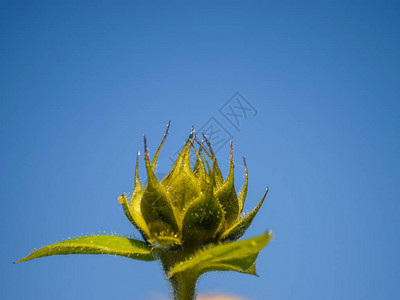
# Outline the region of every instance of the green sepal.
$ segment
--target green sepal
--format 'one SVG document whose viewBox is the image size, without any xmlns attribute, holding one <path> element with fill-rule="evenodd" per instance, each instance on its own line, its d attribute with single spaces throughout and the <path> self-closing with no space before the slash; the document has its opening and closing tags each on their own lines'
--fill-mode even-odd
<svg viewBox="0 0 400 300">
<path fill-rule="evenodd" d="M 231 227 L 224 232 L 220 238 L 222 239 L 220 240 L 236 240 L 240 238 L 245 232 L 248 229 L 259 210 L 264 201 L 269 189 L 267 188 L 265 193 L 262 199 L 255 209 L 250 213 Z"/>
<path fill-rule="evenodd" d="M 189 146 L 190 141 L 188 140 L 183 147 L 176 160 L 173 166 L 167 175 L 161 180 L 161 184 L 166 187 L 167 187 L 172 183 L 179 172 L 184 158 L 184 156 Z"/>
<path fill-rule="evenodd" d="M 224 243 L 201 250 L 188 259 L 175 265 L 168 273 L 168 276 L 171 277 L 178 273 L 190 270 L 190 272 L 197 272 L 197 274 L 201 274 L 205 272 L 212 271 L 225 270 L 242 272 L 246 273 L 255 274 L 255 270 L 254 265 L 259 251 L 265 247 L 273 237 L 272 231 L 260 236 L 246 240 L 237 242 L 232 242 Z"/>
<path fill-rule="evenodd" d="M 155 238 L 165 232 L 178 232 L 178 227 L 172 206 L 167 196 L 167 194 L 163 186 L 158 181 L 151 166 L 149 161 L 147 149 L 145 143 L 145 158 L 148 181 L 141 200 L 141 213 L 149 229 L 151 238 Z"/>
<path fill-rule="evenodd" d="M 193 174 L 198 177 L 203 167 L 205 171 L 205 166 L 203 161 L 202 160 L 200 155 L 201 149 L 201 147 L 198 152 L 195 148 L 194 146 L 193 148 L 196 152 L 197 157 L 193 168 Z"/>
<path fill-rule="evenodd" d="M 150 233 L 146 223 L 143 218 L 140 212 L 140 207 L 137 207 L 136 203 L 134 201 L 131 206 L 129 204 L 125 195 L 125 194 L 118 196 L 118 202 L 121 204 L 125 214 L 128 219 L 141 234 L 143 238 L 147 241 L 150 235 Z"/>
<path fill-rule="evenodd" d="M 183 148 L 182 152 L 184 152 L 181 164 L 178 166 L 173 175 L 168 182 L 162 180 L 161 184 L 166 188 L 169 198 L 173 204 L 176 209 L 177 214 L 181 215 L 184 210 L 189 206 L 192 201 L 197 198 L 200 193 L 200 185 L 199 180 L 193 172 L 190 166 L 190 155 L 191 145 L 189 140 L 188 142 L 188 146 Z"/>
<path fill-rule="evenodd" d="M 222 185 L 224 181 L 223 178 L 222 173 L 216 161 L 216 157 L 215 154 L 212 149 L 211 144 L 208 140 L 204 134 L 202 134 L 210 151 L 210 154 L 200 143 L 200 145 L 209 158 L 210 158 L 214 165 L 213 168 L 215 168 L 215 183 L 217 188 L 218 188 Z"/>
<path fill-rule="evenodd" d="M 205 165 L 203 160 L 201 156 L 203 154 L 201 153 L 202 149 L 201 146 L 198 152 L 194 146 L 193 148 L 197 156 L 197 158 L 193 169 L 193 173 L 197 178 L 200 189 L 202 191 L 206 190 L 210 183 L 210 179 L 208 174 L 207 173 Z M 211 169 L 209 172 L 211 173 Z"/>
<path fill-rule="evenodd" d="M 44 247 L 33 252 L 26 257 L 13 263 L 17 263 L 31 260 L 37 258 L 56 255 L 83 254 L 105 254 L 122 256 L 134 259 L 148 261 L 152 261 L 156 259 L 152 252 L 152 248 L 144 242 L 128 238 L 113 236 L 88 236 L 86 237 L 81 237 L 57 243 Z"/>
<path fill-rule="evenodd" d="M 231 143 L 230 156 L 230 170 L 228 176 L 222 186 L 218 187 L 215 194 L 218 201 L 221 205 L 224 211 L 225 222 L 225 226 L 224 230 L 225 230 L 234 224 L 238 220 L 239 216 L 239 205 L 238 200 L 234 186 L 234 169 L 232 144 Z"/>
<path fill-rule="evenodd" d="M 173 247 L 177 245 L 181 245 L 182 243 L 180 238 L 180 234 L 176 231 L 176 229 L 171 226 L 164 221 L 162 220 L 155 220 L 151 222 L 150 227 L 152 235 L 149 241 L 154 245 L 158 247 Z"/>
<path fill-rule="evenodd" d="M 196 247 L 209 242 L 214 238 L 215 234 L 222 224 L 224 218 L 222 208 L 216 199 L 213 194 L 213 182 L 211 182 L 207 190 L 200 195 L 188 208 L 183 218 L 182 233 L 183 244 L 189 247 Z"/>
<path fill-rule="evenodd" d="M 151 237 L 154 237 L 160 234 L 160 230 L 165 231 L 174 232 L 178 232 L 178 227 L 175 218 L 174 213 L 165 191 L 163 187 L 159 183 L 151 182 L 149 181 L 147 186 L 144 192 L 143 197 L 141 203 L 141 212 L 144 219 L 149 229 Z M 163 222 L 163 225 L 159 224 Z"/>
<path fill-rule="evenodd" d="M 157 160 L 162 147 L 165 141 L 168 134 L 171 122 L 170 120 L 167 125 L 166 132 L 164 134 L 162 141 L 159 146 L 153 158 L 151 165 L 153 169 L 154 170 L 156 166 Z"/>
<path fill-rule="evenodd" d="M 240 192 L 239 193 L 238 197 L 239 211 L 239 215 L 242 213 L 246 196 L 247 195 L 248 185 L 248 171 L 245 159 L 245 157 L 243 157 L 243 160 L 245 172 L 245 181 L 243 186 Z"/>
<path fill-rule="evenodd" d="M 176 209 L 175 210 L 178 217 L 181 215 L 185 208 L 187 206 L 197 197 L 200 192 L 200 188 L 199 186 L 197 177 L 193 173 L 190 167 L 189 154 L 190 156 L 190 142 L 188 139 L 178 156 L 171 170 L 160 183 L 164 187 L 168 194 L 171 202 Z"/>
<path fill-rule="evenodd" d="M 163 235 L 157 235 L 159 236 L 155 237 L 155 243 L 157 247 L 165 248 L 169 248 L 171 249 L 177 246 L 181 246 L 182 244 L 182 242 L 180 238 L 174 236 L 179 236 L 177 235 L 173 236 Z"/>
<path fill-rule="evenodd" d="M 139 152 L 137 153 L 136 162 L 135 174 L 134 185 L 134 190 L 131 197 L 130 204 L 124 194 L 118 197 L 118 202 L 121 204 L 125 214 L 128 219 L 141 234 L 143 238 L 147 241 L 150 234 L 149 230 L 145 221 L 141 213 L 141 203 L 142 197 L 144 192 L 140 182 L 138 173 L 139 163 Z"/>
<path fill-rule="evenodd" d="M 211 172 L 212 172 L 209 164 L 204 154 L 202 153 L 204 152 L 199 152 L 199 153 L 201 157 L 205 163 L 205 164 L 207 167 L 208 173 L 211 174 Z M 205 149 L 201 147 L 200 150 L 203 149 Z M 223 183 L 223 178 L 222 181 Z"/>
</svg>

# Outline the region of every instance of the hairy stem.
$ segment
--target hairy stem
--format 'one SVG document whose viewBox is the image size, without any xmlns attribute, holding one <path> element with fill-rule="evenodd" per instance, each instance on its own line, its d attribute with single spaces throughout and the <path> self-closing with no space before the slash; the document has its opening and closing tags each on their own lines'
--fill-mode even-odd
<svg viewBox="0 0 400 300">
<path fill-rule="evenodd" d="M 174 300 L 194 300 L 195 298 L 195 287 L 197 279 L 197 278 L 196 274 L 191 274 L 191 272 L 182 272 L 175 275 L 169 279 L 171 283 L 173 288 L 173 292 Z"/>
<path fill-rule="evenodd" d="M 182 249 L 182 248 L 175 250 L 159 251 L 158 255 L 162 264 L 162 266 L 165 272 L 173 290 L 173 294 L 174 300 L 195 300 L 195 288 L 198 277 L 198 273 L 196 271 L 190 270 L 178 273 L 169 278 L 168 278 L 168 274 L 172 267 L 178 263 L 186 260 L 193 254 L 194 250 L 192 249 Z"/>
</svg>

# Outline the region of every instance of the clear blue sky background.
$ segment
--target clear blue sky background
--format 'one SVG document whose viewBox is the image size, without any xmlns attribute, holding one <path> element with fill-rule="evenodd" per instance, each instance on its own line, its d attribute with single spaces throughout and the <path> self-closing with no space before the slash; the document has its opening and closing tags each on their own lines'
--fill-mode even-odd
<svg viewBox="0 0 400 300">
<path fill-rule="evenodd" d="M 161 140 L 167 120 L 172 120 L 171 132 L 159 160 L 159 173 L 166 172 L 170 166 L 169 158 L 183 143 L 193 124 L 197 129 L 213 117 L 233 136 L 238 188 L 244 180 L 241 156 L 247 156 L 250 181 L 246 209 L 250 210 L 258 203 L 267 185 L 271 188 L 268 197 L 246 238 L 272 229 L 276 237 L 258 258 L 258 278 L 236 273 L 212 273 L 200 280 L 199 291 L 229 293 L 252 299 L 399 299 L 400 245 L 399 141 L 400 117 L 400 3 L 383 1 L 337 2 L 193 2 L 189 4 L 170 2 L 78 2 L 0 1 L 1 193 L 1 299 L 153 299 L 159 295 L 168 296 L 168 290 L 157 264 L 110 256 L 75 256 L 51 257 L 16 265 L 10 263 L 26 255 L 34 248 L 82 234 L 101 233 L 137 234 L 123 214 L 116 196 L 132 190 L 135 152 L 142 149 L 142 133 L 147 135 L 151 154 Z M 239 131 L 218 111 L 237 90 L 258 112 L 240 119 Z M 218 151 L 218 159 L 227 171 L 228 145 Z"/>
</svg>

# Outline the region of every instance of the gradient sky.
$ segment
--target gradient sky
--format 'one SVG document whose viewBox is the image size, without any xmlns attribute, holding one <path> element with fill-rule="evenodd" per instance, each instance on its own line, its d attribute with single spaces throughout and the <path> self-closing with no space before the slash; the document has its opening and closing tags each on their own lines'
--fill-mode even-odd
<svg viewBox="0 0 400 300">
<path fill-rule="evenodd" d="M 400 269 L 400 158 L 400 17 L 400 2 L 372 1 L 216 2 L 158 2 L 64 1 L 0 1 L 0 45 L 1 215 L 2 241 L 0 251 L 1 299 L 154 299 L 168 296 L 168 288 L 157 264 L 110 256 L 62 256 L 45 258 L 15 265 L 11 262 L 44 245 L 84 234 L 112 233 L 138 235 L 125 217 L 117 200 L 119 194 L 132 191 L 135 152 L 143 149 L 142 135 L 146 133 L 151 155 L 160 141 L 168 121 L 172 120 L 171 131 L 159 160 L 158 174 L 167 173 L 171 159 L 187 137 L 191 127 L 219 129 L 221 148 L 216 155 L 226 174 L 230 147 L 224 142 L 233 138 L 236 169 L 236 186 L 240 188 L 244 178 L 241 156 L 246 156 L 250 180 L 246 211 L 255 207 L 268 185 L 270 192 L 265 203 L 245 237 L 251 237 L 272 229 L 276 237 L 258 258 L 258 278 L 237 273 L 211 273 L 201 279 L 198 290 L 204 293 L 226 293 L 249 299 L 326 299 L 400 299 L 399 279 Z M 246 115 L 239 111 L 238 122 L 223 109 L 236 109 L 239 102 L 247 105 Z M 145 179 L 142 163 L 140 176 Z"/>
</svg>

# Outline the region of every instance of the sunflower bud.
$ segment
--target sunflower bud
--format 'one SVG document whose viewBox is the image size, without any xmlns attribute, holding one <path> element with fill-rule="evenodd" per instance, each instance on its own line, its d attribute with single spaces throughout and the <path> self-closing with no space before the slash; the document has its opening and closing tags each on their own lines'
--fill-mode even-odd
<svg viewBox="0 0 400 300">
<path fill-rule="evenodd" d="M 71 239 L 40 248 L 16 263 L 47 256 L 74 254 L 111 254 L 146 261 L 160 260 L 166 276 L 172 287 L 175 300 L 193 300 L 195 296 L 195 287 L 197 279 L 206 272 L 215 271 L 235 271 L 247 274 L 257 275 L 255 263 L 259 253 L 269 242 L 273 236 L 272 232 L 267 232 L 259 236 L 241 241 L 237 241 L 250 225 L 265 199 L 268 187 L 259 205 L 251 212 L 241 219 L 247 191 L 248 177 L 246 163 L 244 159 L 245 181 L 242 190 L 237 194 L 234 185 L 234 167 L 232 142 L 230 149 L 230 168 L 228 176 L 224 179 L 217 163 L 216 157 L 210 143 L 204 135 L 204 142 L 198 142 L 193 130 L 169 173 L 160 181 L 156 178 L 155 171 L 157 159 L 168 133 L 169 123 L 164 137 L 151 162 L 144 137 L 144 156 L 147 174 L 147 182 L 144 188 L 139 179 L 138 171 L 139 161 L 139 152 L 136 161 L 135 181 L 133 193 L 129 201 L 124 193 L 118 198 L 128 219 L 140 232 L 145 242 L 136 239 L 116 236 L 96 235 Z M 190 153 L 195 153 L 197 158 L 195 164 L 191 168 Z"/>
<path fill-rule="evenodd" d="M 169 173 L 160 182 L 155 175 L 155 169 L 157 158 L 168 133 L 169 125 L 168 123 L 167 131 L 151 163 L 150 161 L 145 138 L 144 137 L 145 153 L 145 160 L 147 175 L 147 184 L 143 189 L 138 176 L 138 155 L 136 163 L 135 182 L 134 190 L 129 203 L 125 195 L 119 196 L 119 201 L 122 205 L 126 215 L 131 222 L 139 231 L 147 243 L 160 247 L 173 248 L 181 247 L 186 248 L 194 248 L 211 243 L 215 244 L 221 241 L 233 241 L 241 237 L 250 224 L 265 198 L 266 193 L 258 206 L 244 218 L 240 219 L 242 212 L 248 184 L 247 168 L 244 160 L 246 177 L 244 185 L 238 196 L 234 186 L 234 167 L 232 142 L 230 149 L 230 168 L 228 177 L 224 180 L 211 145 L 203 134 L 205 142 L 199 142 L 194 134 L 189 137 Z M 190 164 L 190 156 L 193 150 L 197 158 L 193 168 Z"/>
</svg>

